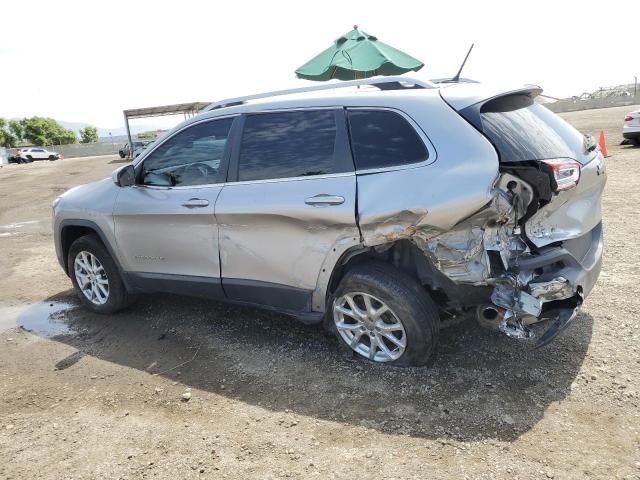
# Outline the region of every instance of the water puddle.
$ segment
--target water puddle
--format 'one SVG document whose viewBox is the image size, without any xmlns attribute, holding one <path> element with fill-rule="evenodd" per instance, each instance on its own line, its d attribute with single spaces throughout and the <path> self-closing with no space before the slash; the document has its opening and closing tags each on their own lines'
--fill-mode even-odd
<svg viewBox="0 0 640 480">
<path fill-rule="evenodd" d="M 18 222 L 10 224 L 0 225 L 0 237 L 9 237 L 24 234 L 33 231 L 38 227 L 39 221 L 35 220 L 30 221 L 26 221 Z"/>
<path fill-rule="evenodd" d="M 50 301 L 48 302 L 41 302 L 32 304 L 7 307 L 0 307 L 0 332 L 12 328 L 19 327 L 25 330 L 40 336 L 51 337 L 72 333 L 66 321 L 67 319 L 67 313 L 78 306 L 68 302 Z"/>
<path fill-rule="evenodd" d="M 5 230 L 12 230 L 19 229 L 40 223 L 36 220 L 32 220 L 28 221 L 17 222 L 10 224 L 0 225 L 0 229 Z"/>
</svg>

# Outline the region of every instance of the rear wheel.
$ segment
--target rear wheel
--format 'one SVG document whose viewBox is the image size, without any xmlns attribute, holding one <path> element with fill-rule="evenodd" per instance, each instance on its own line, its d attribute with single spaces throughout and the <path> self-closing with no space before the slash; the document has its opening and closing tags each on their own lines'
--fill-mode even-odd
<svg viewBox="0 0 640 480">
<path fill-rule="evenodd" d="M 332 314 L 331 327 L 335 332 L 340 342 L 349 349 L 373 362 L 390 364 L 400 366 L 419 366 L 427 363 L 435 350 L 439 335 L 439 315 L 435 305 L 425 290 L 417 281 L 388 264 L 378 262 L 355 267 L 347 273 L 338 286 L 331 304 Z"/>
<path fill-rule="evenodd" d="M 107 314 L 113 313 L 129 305 L 133 298 L 127 293 L 115 263 L 98 237 L 94 235 L 88 235 L 79 238 L 73 242 L 69 250 L 67 262 L 69 272 L 74 286 L 82 303 L 94 312 Z"/>
</svg>

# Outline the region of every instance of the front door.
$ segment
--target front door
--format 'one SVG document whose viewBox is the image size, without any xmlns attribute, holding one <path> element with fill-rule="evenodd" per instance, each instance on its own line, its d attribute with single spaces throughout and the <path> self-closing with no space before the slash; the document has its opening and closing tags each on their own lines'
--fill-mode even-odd
<svg viewBox="0 0 640 480">
<path fill-rule="evenodd" d="M 220 223 L 221 268 L 225 293 L 231 299 L 281 308 L 299 312 L 324 309 L 324 305 L 311 305 L 311 299 L 324 261 L 337 245 L 359 238 L 355 215 L 356 182 L 348 142 L 344 112 L 341 108 L 257 113 L 245 116 L 239 151 L 234 154 L 230 167 L 228 183 L 224 186 L 216 204 L 216 217 Z"/>
<path fill-rule="evenodd" d="M 135 286 L 144 289 L 182 292 L 180 284 L 189 288 L 199 285 L 215 294 L 219 291 L 220 277 L 218 238 L 218 225 L 213 211 L 225 177 L 229 146 L 227 141 L 234 118 L 224 118 L 191 124 L 158 145 L 136 166 L 137 182 L 135 186 L 123 188 L 118 196 L 114 210 L 115 232 L 123 265 Z"/>
</svg>

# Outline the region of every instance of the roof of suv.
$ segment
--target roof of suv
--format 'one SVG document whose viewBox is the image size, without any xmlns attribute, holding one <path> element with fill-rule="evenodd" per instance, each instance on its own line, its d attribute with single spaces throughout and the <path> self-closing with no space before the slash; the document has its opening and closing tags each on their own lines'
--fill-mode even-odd
<svg viewBox="0 0 640 480">
<path fill-rule="evenodd" d="M 478 83 L 456 83 L 438 84 L 406 77 L 375 77 L 370 79 L 326 84 L 290 90 L 285 90 L 223 100 L 210 105 L 203 111 L 230 114 L 245 113 L 249 111 L 294 108 L 350 105 L 391 106 L 409 101 L 422 99 L 429 97 L 440 96 L 456 110 L 460 110 L 481 101 L 504 94 L 524 91 L 537 94 L 543 91 L 538 87 L 531 85 L 513 87 L 495 86 Z"/>
</svg>

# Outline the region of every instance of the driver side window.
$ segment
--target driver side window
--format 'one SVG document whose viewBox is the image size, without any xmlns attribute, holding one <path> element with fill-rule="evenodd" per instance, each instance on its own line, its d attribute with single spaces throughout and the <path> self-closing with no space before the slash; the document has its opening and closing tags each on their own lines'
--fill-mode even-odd
<svg viewBox="0 0 640 480">
<path fill-rule="evenodd" d="M 140 180 L 143 185 L 166 186 L 181 186 L 215 184 L 223 180 L 219 179 L 218 171 L 224 155 L 226 142 L 233 122 L 233 117 L 200 123 L 190 127 L 178 133 L 158 147 L 143 163 Z"/>
</svg>

